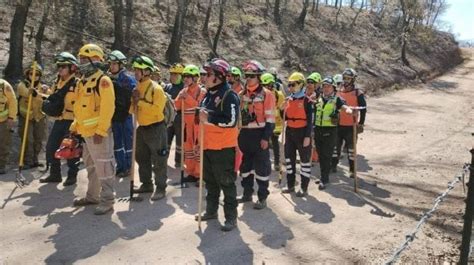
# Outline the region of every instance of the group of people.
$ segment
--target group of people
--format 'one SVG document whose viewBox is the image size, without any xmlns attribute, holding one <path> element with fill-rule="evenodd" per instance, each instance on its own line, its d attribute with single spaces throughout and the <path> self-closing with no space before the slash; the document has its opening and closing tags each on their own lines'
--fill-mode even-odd
<svg viewBox="0 0 474 265">
<path fill-rule="evenodd" d="M 61 163 L 56 153 L 64 138 L 75 137 L 82 141 L 82 157 L 89 181 L 86 196 L 74 201 L 74 206 L 96 205 L 94 214 L 101 215 L 113 210 L 114 198 L 114 177 L 129 177 L 134 150 L 141 185 L 133 190 L 137 193 L 153 193 L 150 200 L 160 200 L 166 196 L 167 180 L 167 165 L 171 143 L 175 139 L 175 168 L 183 167 L 187 175 L 182 182 L 197 182 L 202 177 L 207 190 L 205 211 L 201 220 L 217 219 L 220 191 L 224 194 L 225 223 L 221 227 L 223 231 L 231 231 L 236 225 L 238 203 L 253 202 L 254 181 L 258 187 L 254 209 L 264 209 L 267 205 L 272 164 L 269 151 L 273 149 L 273 170 L 281 171 L 280 140 L 283 144 L 287 183 L 283 193 L 294 193 L 298 197 L 307 196 L 311 175 L 312 161 L 317 155 L 320 165 L 319 190 L 325 189 L 329 182 L 329 174 L 336 171 L 343 146 L 347 149 L 351 178 L 354 173 L 354 155 L 353 128 L 361 134 L 365 122 L 366 104 L 364 94 L 354 85 L 358 74 L 349 67 L 340 74 L 322 78 L 319 73 L 312 73 L 305 77 L 301 72 L 294 72 L 288 78 L 288 84 L 285 88 L 274 69 L 268 70 L 257 60 L 246 61 L 241 67 L 231 66 L 223 59 L 215 58 L 201 66 L 177 64 L 171 65 L 169 84 L 162 83 L 160 70 L 148 56 L 136 56 L 129 61 L 123 53 L 116 50 L 106 55 L 98 45 L 86 44 L 79 50 L 77 58 L 68 52 L 62 52 L 55 57 L 57 80 L 50 88 L 40 81 L 44 70 L 35 64 L 24 71 L 25 77 L 17 86 L 18 100 L 10 84 L 0 79 L 0 134 L 6 136 L 7 143 L 0 146 L 0 174 L 5 174 L 11 142 L 11 131 L 19 114 L 19 133 L 28 121 L 28 133 L 26 139 L 25 168 L 39 167 L 38 156 L 46 131 L 47 117 L 43 111 L 45 102 L 60 94 L 63 101 L 62 111 L 56 116 L 46 144 L 46 159 L 50 169 L 49 176 L 39 181 L 43 183 L 62 183 Z M 77 180 L 79 157 L 74 156 L 67 159 L 68 173 L 63 185 L 74 185 Z M 241 177 L 243 196 L 237 197 L 236 180 L 238 173 Z M 300 189 L 296 192 L 297 152 L 299 156 Z M 130 63 L 134 76 L 128 75 L 127 64 Z M 171 105 L 177 115 L 169 115 Z M 135 133 L 136 145 L 132 144 Z M 200 147 L 204 151 L 201 158 Z M 200 170 L 201 162 L 203 177 Z"/>
</svg>

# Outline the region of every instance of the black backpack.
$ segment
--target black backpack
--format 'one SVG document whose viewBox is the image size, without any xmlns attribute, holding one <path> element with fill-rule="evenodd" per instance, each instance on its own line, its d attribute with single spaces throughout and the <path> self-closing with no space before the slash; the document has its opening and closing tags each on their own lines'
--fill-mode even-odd
<svg viewBox="0 0 474 265">
<path fill-rule="evenodd" d="M 131 103 L 132 91 L 128 89 L 123 88 L 117 80 L 112 80 L 113 85 L 114 89 L 115 99 L 115 111 L 111 121 L 116 122 L 125 122 L 129 115 L 129 111 Z M 100 80 L 104 75 L 98 78 L 96 86 L 94 89 L 100 97 L 99 88 Z"/>
<path fill-rule="evenodd" d="M 42 106 L 42 112 L 49 116 L 53 117 L 57 117 L 61 116 L 64 110 L 65 105 L 64 104 L 64 99 L 66 95 L 69 91 L 71 87 L 75 87 L 76 83 L 76 79 L 75 78 L 71 78 L 63 87 L 57 90 L 51 95 L 43 101 Z"/>
</svg>

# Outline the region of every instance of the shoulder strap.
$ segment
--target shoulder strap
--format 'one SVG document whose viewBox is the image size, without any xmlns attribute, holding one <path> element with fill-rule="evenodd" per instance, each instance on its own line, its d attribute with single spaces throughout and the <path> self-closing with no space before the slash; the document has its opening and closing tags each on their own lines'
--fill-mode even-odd
<svg viewBox="0 0 474 265">
<path fill-rule="evenodd" d="M 99 85 L 100 85 L 100 81 L 102 78 L 102 77 L 106 76 L 103 74 L 97 79 L 96 86 L 95 85 L 94 90 L 98 95 L 99 96 L 100 96 Z"/>
<path fill-rule="evenodd" d="M 225 92 L 221 101 L 220 104 L 221 111 L 223 111 L 224 101 L 226 98 L 228 94 L 233 92 L 235 93 L 232 88 L 230 88 L 226 91 Z"/>
</svg>

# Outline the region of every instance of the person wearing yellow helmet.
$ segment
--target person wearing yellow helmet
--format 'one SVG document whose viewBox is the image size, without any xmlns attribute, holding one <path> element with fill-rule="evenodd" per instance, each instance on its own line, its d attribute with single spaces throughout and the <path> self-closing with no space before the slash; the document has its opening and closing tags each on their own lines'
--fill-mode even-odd
<svg viewBox="0 0 474 265">
<path fill-rule="evenodd" d="M 271 139 L 274 158 L 274 171 L 280 171 L 281 167 L 280 160 L 280 150 L 279 137 L 282 131 L 283 122 L 282 121 L 282 112 L 284 108 L 285 98 L 282 92 L 276 89 L 276 81 L 274 76 L 270 73 L 264 73 L 260 78 L 260 82 L 263 87 L 268 89 L 274 94 L 276 102 L 275 101 L 276 106 L 275 111 L 275 127 L 272 134 Z"/>
<path fill-rule="evenodd" d="M 175 146 L 175 168 L 179 168 L 181 165 L 181 152 L 182 148 L 181 139 L 181 112 L 177 112 L 172 126 L 167 128 L 168 140 L 168 147 L 170 150 L 174 137 L 176 137 Z M 176 63 L 171 66 L 169 70 L 170 76 L 170 83 L 166 84 L 164 88 L 165 92 L 169 94 L 174 101 L 178 94 L 184 87 L 182 75 L 184 69 L 184 65 L 180 63 Z"/>
<path fill-rule="evenodd" d="M 128 74 L 126 67 L 127 59 L 125 55 L 120 50 L 115 50 L 107 55 L 107 59 L 109 66 L 108 75 L 114 83 L 114 89 L 116 101 L 121 103 L 115 105 L 123 108 L 121 109 L 116 109 L 112 121 L 112 130 L 114 138 L 114 154 L 116 162 L 116 176 L 120 178 L 126 177 L 130 174 L 132 149 L 133 124 L 131 115 L 128 113 L 130 102 L 132 92 L 137 83 L 134 77 Z"/>
<path fill-rule="evenodd" d="M 320 93 L 320 85 L 322 81 L 321 75 L 316 72 L 312 72 L 306 79 L 306 93 L 309 98 L 314 103 L 315 103 Z"/>
<path fill-rule="evenodd" d="M 240 93 L 241 90 L 242 92 L 243 87 L 241 82 L 242 76 L 243 78 L 241 70 L 238 67 L 234 66 L 233 66 L 227 76 L 227 81 L 231 86 L 231 87 L 236 93 Z"/>
<path fill-rule="evenodd" d="M 356 127 L 357 133 L 362 133 L 363 131 L 366 115 L 366 108 L 367 104 L 363 91 L 355 87 L 355 82 L 357 75 L 354 69 L 348 68 L 344 70 L 341 76 L 342 82 L 342 87 L 336 94 L 343 99 L 349 107 L 362 107 L 361 111 L 356 111 L 355 116 L 344 113 L 340 114 L 336 146 L 333 153 L 332 166 L 332 171 L 337 173 L 337 167 L 343 144 L 347 148 L 350 176 L 352 179 L 354 176 L 354 140 L 353 142 L 354 124 Z"/>
<path fill-rule="evenodd" d="M 301 188 L 296 194 L 297 197 L 303 197 L 307 195 L 308 191 L 308 187 L 311 175 L 311 143 L 310 139 L 311 135 L 313 111 L 313 106 L 306 95 L 305 82 L 305 78 L 303 74 L 299 72 L 293 72 L 288 79 L 288 87 L 289 95 L 286 103 L 284 120 L 286 121 L 285 136 L 285 146 L 284 144 L 286 166 L 287 186 L 282 192 L 285 193 L 295 193 L 296 169 L 296 153 L 298 152 L 300 159 L 300 169 L 299 173 L 301 178 Z"/>
<path fill-rule="evenodd" d="M 319 190 L 325 189 L 329 182 L 329 175 L 331 168 L 331 159 L 334 148 L 336 144 L 337 133 L 337 129 L 339 118 L 341 108 L 348 114 L 352 114 L 352 110 L 348 107 L 343 99 L 336 94 L 336 84 L 332 77 L 325 77 L 322 82 L 322 92 L 316 104 L 315 119 L 314 126 L 315 124 L 314 134 L 317 152 L 318 152 L 320 165 L 320 171 L 321 177 L 319 183 Z"/>
<path fill-rule="evenodd" d="M 54 123 L 49 135 L 46 147 L 46 157 L 47 161 L 50 166 L 50 173 L 48 177 L 40 179 L 40 183 L 56 183 L 62 181 L 61 170 L 61 160 L 55 158 L 55 151 L 59 148 L 62 141 L 69 133 L 69 128 L 74 119 L 73 111 L 73 107 L 75 100 L 75 89 L 77 81 L 75 74 L 78 62 L 76 58 L 71 54 L 67 52 L 62 52 L 57 55 L 54 58 L 58 73 L 58 77 L 55 83 L 52 87 L 52 93 L 45 102 L 43 106 L 43 111 L 54 119 Z M 67 159 L 68 171 L 67 178 L 63 185 L 65 186 L 74 185 L 77 181 L 77 174 L 79 170 L 78 165 L 80 158 Z M 61 101 L 62 109 L 60 109 L 57 116 L 47 111 L 46 104 L 51 104 L 53 109 L 57 109 L 54 103 L 55 98 Z"/>
<path fill-rule="evenodd" d="M 17 100 L 15 92 L 10 84 L 4 79 L 0 79 L 0 135 L 2 135 L 2 143 L 0 146 L 0 175 L 7 173 L 6 166 L 8 164 L 11 147 L 12 136 L 12 131 L 15 125 L 17 114 L 18 109 L 17 104 Z"/>
<path fill-rule="evenodd" d="M 241 100 L 241 107 L 242 127 L 239 134 L 239 147 L 242 152 L 242 162 L 240 166 L 240 173 L 242 177 L 243 196 L 238 200 L 242 203 L 252 201 L 254 182 L 256 181 L 258 185 L 258 200 L 254 205 L 254 209 L 260 210 L 266 208 L 266 200 L 268 196 L 269 177 L 271 173 L 271 165 L 269 147 L 269 141 L 275 126 L 275 98 L 272 92 L 261 85 L 259 78 L 266 70 L 261 63 L 255 60 L 251 60 L 244 63 L 243 68 L 246 81 L 245 88 L 240 92 Z"/>
<path fill-rule="evenodd" d="M 185 132 L 183 146 L 185 170 L 188 176 L 183 179 L 184 182 L 197 182 L 200 176 L 199 163 L 200 159 L 199 154 L 199 147 L 196 143 L 199 138 L 199 129 L 197 124 L 195 124 L 195 113 L 206 93 L 206 89 L 199 87 L 200 70 L 197 66 L 190 64 L 185 66 L 182 75 L 184 84 L 184 88 L 179 93 L 175 101 L 176 110 L 182 112 L 185 127 L 184 130 Z"/>
<path fill-rule="evenodd" d="M 158 66 L 155 65 L 154 70 L 151 76 L 151 79 L 160 85 L 160 86 L 165 87 L 166 84 L 162 81 L 161 70 Z"/>
<path fill-rule="evenodd" d="M 41 108 L 45 97 L 48 92 L 48 87 L 42 84 L 41 80 L 43 73 L 43 69 L 40 65 L 36 64 L 35 71 L 35 80 L 32 80 L 33 76 L 33 70 L 34 64 L 30 64 L 24 71 L 25 79 L 20 82 L 17 86 L 17 90 L 19 95 L 18 103 L 19 111 L 19 134 L 21 139 L 27 142 L 24 157 L 24 165 L 23 169 L 34 168 L 43 165 L 39 163 L 38 158 L 40 152 L 42 148 L 42 143 L 46 135 L 46 130 L 47 122 L 45 114 L 42 112 Z M 28 130 L 26 139 L 23 139 L 23 134 L 26 122 L 26 118 L 28 109 L 28 101 L 30 93 L 32 95 L 32 99 L 29 120 Z M 29 88 L 31 83 L 33 83 L 33 88 Z"/>
<path fill-rule="evenodd" d="M 111 123 L 115 110 L 115 98 L 114 87 L 112 81 L 101 69 L 104 65 L 104 52 L 97 44 L 86 44 L 80 48 L 78 55 L 79 62 L 78 67 L 82 75 L 81 80 L 77 82 L 75 90 L 75 103 L 73 108 L 74 120 L 71 125 L 70 130 L 73 134 L 79 134 L 84 138 L 83 159 L 88 172 L 89 183 L 87 192 L 85 197 L 74 200 L 74 206 L 84 206 L 94 204 L 99 204 L 95 209 L 94 214 L 99 215 L 112 211 L 115 200 L 114 187 L 115 167 L 113 134 L 111 128 Z"/>
<path fill-rule="evenodd" d="M 132 65 L 135 74 L 135 78 L 139 81 L 133 93 L 133 103 L 130 110 L 135 116 L 139 126 L 136 130 L 136 161 L 139 167 L 139 174 L 141 186 L 133 191 L 137 193 L 149 193 L 154 192 L 150 199 L 155 200 L 159 200 L 165 197 L 167 184 L 167 160 L 168 154 L 167 139 L 164 110 L 167 98 L 162 87 L 151 79 L 151 75 L 154 70 L 154 63 L 148 56 L 139 56 L 134 58 Z M 154 190 L 152 176 L 154 175 L 155 188 Z"/>
</svg>

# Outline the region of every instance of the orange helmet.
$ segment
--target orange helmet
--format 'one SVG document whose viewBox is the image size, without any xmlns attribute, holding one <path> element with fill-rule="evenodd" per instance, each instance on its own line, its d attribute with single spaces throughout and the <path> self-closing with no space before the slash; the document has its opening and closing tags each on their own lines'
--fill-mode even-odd
<svg viewBox="0 0 474 265">
<path fill-rule="evenodd" d="M 73 136 L 68 136 L 62 140 L 60 147 L 56 150 L 55 154 L 55 158 L 58 159 L 70 159 L 77 158 L 81 157 L 82 153 L 82 147 L 81 143 L 77 137 Z"/>
</svg>

